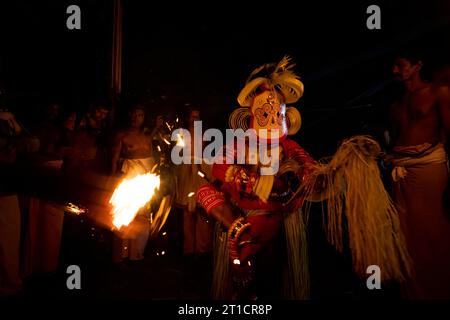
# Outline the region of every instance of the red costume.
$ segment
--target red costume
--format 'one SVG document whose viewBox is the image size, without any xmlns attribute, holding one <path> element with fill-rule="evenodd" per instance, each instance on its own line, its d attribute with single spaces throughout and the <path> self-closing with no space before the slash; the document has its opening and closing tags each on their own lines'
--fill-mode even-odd
<svg viewBox="0 0 450 320">
<path fill-rule="evenodd" d="M 230 117 L 230 126 L 234 129 L 248 129 L 248 125 L 257 138 L 256 149 L 270 150 L 265 158 L 260 152 L 258 157 L 250 134 L 248 143 L 238 137 L 238 147 L 225 147 L 224 155 L 219 155 L 213 165 L 212 174 L 217 182 L 202 186 L 197 193 L 197 199 L 207 212 L 227 229 L 227 233 L 218 231 L 213 288 L 215 298 L 229 298 L 228 274 L 231 268 L 234 298 L 250 298 L 265 290 L 259 290 L 264 283 L 274 280 L 278 271 L 283 270 L 284 282 L 283 293 L 286 298 L 301 299 L 307 298 L 309 293 L 309 281 L 306 230 L 301 209 L 304 200 L 317 201 L 328 200 L 327 234 L 329 241 L 342 251 L 343 241 L 342 222 L 345 216 L 355 272 L 365 276 L 367 267 L 376 264 L 384 271 L 383 279 L 403 279 L 403 272 L 409 273 L 409 262 L 395 209 L 383 186 L 377 166 L 376 158 L 380 152 L 379 145 L 370 137 L 355 137 L 345 141 L 330 162 L 325 164 L 315 162 L 297 143 L 285 138 L 300 130 L 301 119 L 297 109 L 285 105 L 297 102 L 303 93 L 303 85 L 293 71 L 287 56 L 280 63 L 264 65 L 253 72 L 238 97 L 238 101 L 242 108 L 235 110 Z M 279 246 L 283 234 L 285 238 L 285 246 Z M 275 287 L 265 287 L 270 291 Z M 267 161 L 270 157 L 270 168 Z"/>
</svg>

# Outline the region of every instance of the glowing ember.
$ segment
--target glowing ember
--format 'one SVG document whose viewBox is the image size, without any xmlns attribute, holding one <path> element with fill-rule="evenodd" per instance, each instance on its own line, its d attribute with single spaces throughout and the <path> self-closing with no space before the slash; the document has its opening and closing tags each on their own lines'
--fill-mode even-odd
<svg viewBox="0 0 450 320">
<path fill-rule="evenodd" d="M 195 195 L 195 192 L 190 192 L 188 195 L 188 197 L 191 197 Z"/>
<path fill-rule="evenodd" d="M 149 202 L 160 185 L 160 177 L 151 173 L 147 173 L 128 179 L 123 180 L 115 190 L 110 200 L 110 204 L 112 204 L 113 224 L 119 229 L 123 226 L 128 226 L 133 221 L 139 210 Z"/>
<path fill-rule="evenodd" d="M 75 214 L 75 215 L 79 215 L 83 213 L 86 213 L 86 209 L 80 207 L 72 203 L 68 203 L 65 208 L 66 212 L 69 212 Z"/>
<path fill-rule="evenodd" d="M 204 178 L 205 176 L 205 175 L 202 171 L 198 171 L 197 173 L 200 177 Z"/>
<path fill-rule="evenodd" d="M 163 140 L 166 144 L 170 145 L 170 143 L 165 137 Z"/>
<path fill-rule="evenodd" d="M 161 151 L 161 149 L 159 145 L 158 144 L 157 148 L 160 153 Z"/>
</svg>

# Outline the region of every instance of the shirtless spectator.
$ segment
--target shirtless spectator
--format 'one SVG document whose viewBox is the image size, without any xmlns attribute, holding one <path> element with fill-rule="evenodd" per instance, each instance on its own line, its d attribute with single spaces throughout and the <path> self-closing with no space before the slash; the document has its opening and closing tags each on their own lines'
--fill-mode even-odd
<svg viewBox="0 0 450 320">
<path fill-rule="evenodd" d="M 106 142 L 106 121 L 109 111 L 105 103 L 97 103 L 91 105 L 88 111 L 80 121 L 79 129 L 72 135 L 69 148 L 66 151 L 66 158 L 64 164 L 66 170 L 70 173 L 76 173 L 78 169 L 83 168 L 96 171 L 104 166 L 103 160 L 105 154 Z"/>
<path fill-rule="evenodd" d="M 152 155 L 152 144 L 150 132 L 144 125 L 145 121 L 145 110 L 142 105 L 138 104 L 131 108 L 129 112 L 129 126 L 125 129 L 118 132 L 115 137 L 112 152 L 112 171 L 113 175 L 122 174 L 129 177 L 148 172 L 152 169 L 154 162 Z M 129 225 L 128 230 L 124 231 L 125 237 L 120 244 L 121 258 L 128 258 L 131 260 L 140 260 L 144 258 L 144 253 L 149 236 L 149 222 L 143 214 L 138 214 L 134 221 Z"/>
<path fill-rule="evenodd" d="M 109 110 L 105 102 L 101 101 L 97 101 L 90 104 L 89 109 L 81 120 L 79 125 L 79 129 L 83 130 L 83 129 L 99 133 L 105 129 L 106 125 L 106 119 L 109 113 Z"/>
<path fill-rule="evenodd" d="M 415 273 L 407 283 L 407 293 L 409 298 L 429 299 L 450 298 L 450 219 L 444 208 L 444 202 L 448 196 L 446 190 L 448 183 L 447 157 L 450 140 L 450 92 L 448 87 L 424 81 L 421 73 L 424 61 L 413 53 L 406 52 L 398 56 L 394 63 L 393 73 L 404 89 L 402 97 L 390 107 L 390 113 L 392 149 L 389 158 L 392 164 L 393 198 L 400 217 L 400 221 L 413 262 Z"/>
<path fill-rule="evenodd" d="M 129 113 L 129 126 L 125 129 L 118 132 L 114 140 L 112 156 L 112 162 L 111 166 L 113 175 L 122 173 L 128 175 L 134 175 L 150 171 L 154 164 L 154 160 L 152 156 L 152 141 L 150 131 L 144 126 L 145 118 L 145 110 L 143 106 L 138 104 L 133 107 Z"/>
</svg>

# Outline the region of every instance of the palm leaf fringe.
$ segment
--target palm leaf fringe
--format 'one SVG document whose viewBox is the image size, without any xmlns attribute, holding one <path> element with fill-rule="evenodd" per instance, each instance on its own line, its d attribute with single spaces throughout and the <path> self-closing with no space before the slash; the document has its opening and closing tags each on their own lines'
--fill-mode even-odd
<svg viewBox="0 0 450 320">
<path fill-rule="evenodd" d="M 318 163 L 314 172 L 311 177 L 303 186 L 306 199 L 327 198 L 327 206 L 325 218 L 326 231 L 329 242 L 341 252 L 343 251 L 343 227 L 344 215 L 347 222 L 349 245 L 351 252 L 354 271 L 359 275 L 366 276 L 367 267 L 371 265 L 378 265 L 382 272 L 383 280 L 395 279 L 401 281 L 412 273 L 411 260 L 406 248 L 405 240 L 401 230 L 398 214 L 382 182 L 376 159 L 381 151 L 379 144 L 372 138 L 368 136 L 355 136 L 343 142 L 336 153 L 328 163 Z M 311 206 L 306 204 L 305 211 L 309 212 Z M 317 196 L 319 190 L 323 190 L 321 196 Z"/>
</svg>

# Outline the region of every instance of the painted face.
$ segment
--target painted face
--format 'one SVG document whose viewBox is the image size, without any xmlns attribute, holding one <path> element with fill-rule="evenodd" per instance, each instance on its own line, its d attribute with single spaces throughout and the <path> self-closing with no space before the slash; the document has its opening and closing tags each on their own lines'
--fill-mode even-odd
<svg viewBox="0 0 450 320">
<path fill-rule="evenodd" d="M 288 132 L 286 121 L 286 107 L 280 98 L 280 95 L 274 91 L 267 90 L 254 97 L 254 99 L 251 107 L 252 117 L 252 128 L 256 130 L 258 137 L 270 140 L 273 139 L 278 139 L 283 140 L 286 136 Z"/>
</svg>

